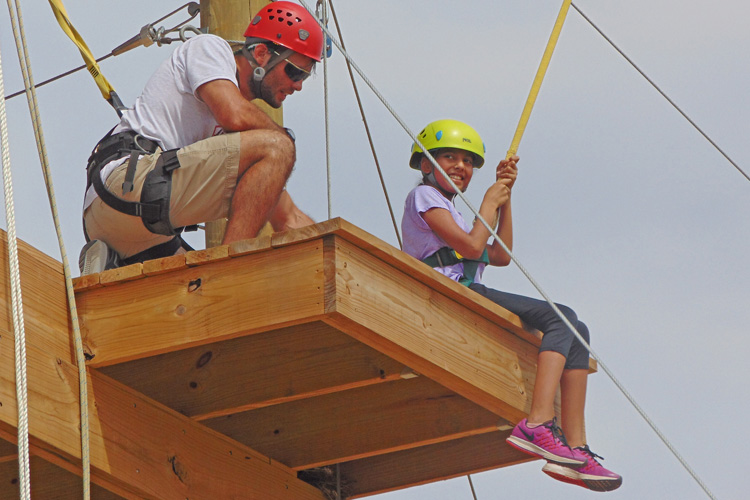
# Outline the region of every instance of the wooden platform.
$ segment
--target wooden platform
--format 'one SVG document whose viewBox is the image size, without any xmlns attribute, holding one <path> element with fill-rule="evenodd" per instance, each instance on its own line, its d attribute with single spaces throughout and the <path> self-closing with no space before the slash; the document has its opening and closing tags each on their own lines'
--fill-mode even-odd
<svg viewBox="0 0 750 500">
<path fill-rule="evenodd" d="M 311 227 L 109 271 L 75 280 L 78 311 L 88 358 L 93 498 L 222 499 L 325 499 L 323 492 L 296 477 L 319 477 L 319 467 L 339 465 L 344 492 L 357 497 L 519 463 L 528 459 L 503 442 L 513 424 L 529 411 L 540 334 L 524 330 L 517 317 L 345 221 L 334 219 Z M 35 499 L 77 498 L 81 489 L 77 373 L 72 357 L 61 264 L 29 247 L 20 245 L 26 323 L 32 460 L 32 489 Z M 12 329 L 7 270 L 3 267 L 0 342 L 0 500 L 17 498 L 16 419 Z"/>
</svg>

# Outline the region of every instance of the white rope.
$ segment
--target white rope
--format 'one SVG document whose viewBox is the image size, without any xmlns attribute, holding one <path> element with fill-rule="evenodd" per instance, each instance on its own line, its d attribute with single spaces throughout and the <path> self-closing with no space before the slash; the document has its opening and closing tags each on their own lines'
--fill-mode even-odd
<svg viewBox="0 0 750 500">
<path fill-rule="evenodd" d="M 33 126 L 36 142 L 44 177 L 61 255 L 65 280 L 68 303 L 73 330 L 75 353 L 79 378 L 79 395 L 83 496 L 83 500 L 90 500 L 90 463 L 88 397 L 85 358 L 84 354 L 72 281 L 70 268 L 65 248 L 48 159 L 42 129 L 39 111 L 28 52 L 26 45 L 21 10 L 18 0 L 15 0 L 15 13 L 10 0 L 7 0 L 20 64 L 23 75 L 29 109 Z"/>
<path fill-rule="evenodd" d="M 709 497 L 716 499 L 704 483 L 681 455 L 640 406 L 617 378 L 555 304 L 532 276 L 509 249 L 495 231 L 479 213 L 436 161 L 435 159 L 372 83 L 331 34 L 325 26 L 320 26 L 355 70 L 414 142 L 423 150 L 425 155 L 433 165 L 444 177 L 459 197 L 509 256 L 519 269 L 581 343 L 586 347 L 592 357 L 636 410 Z M 310 10 L 304 0 L 299 1 L 309 12 Z"/>
<path fill-rule="evenodd" d="M 0 57 L 0 148 L 2 152 L 2 171 L 6 214 L 9 269 L 15 344 L 16 393 L 18 418 L 17 435 L 20 498 L 26 500 L 31 499 L 30 486 L 30 471 L 27 381 L 24 319 L 19 267 L 12 183 L 7 124 L 6 105 L 4 94 L 4 84 L 1 55 Z"/>
</svg>

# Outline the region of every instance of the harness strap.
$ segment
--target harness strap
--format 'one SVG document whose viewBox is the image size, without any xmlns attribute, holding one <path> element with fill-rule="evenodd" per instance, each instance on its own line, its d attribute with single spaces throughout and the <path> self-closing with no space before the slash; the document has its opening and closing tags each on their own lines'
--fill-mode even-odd
<svg viewBox="0 0 750 500">
<path fill-rule="evenodd" d="M 105 186 L 100 174 L 102 168 L 109 162 L 126 155 L 130 156 L 122 188 L 123 195 L 132 192 L 137 162 L 141 154 L 154 154 L 160 146 L 155 142 L 140 136 L 131 130 L 113 135 L 111 130 L 97 145 L 91 155 L 88 164 L 88 186 L 93 185 L 96 192 L 103 202 L 118 211 L 133 216 L 140 217 L 147 229 L 156 234 L 173 235 L 178 233 L 169 221 L 169 207 L 172 171 L 180 167 L 177 157 L 177 150 L 164 151 L 159 157 L 153 170 L 146 177 L 139 202 L 124 200 L 113 193 Z"/>
<path fill-rule="evenodd" d="M 432 267 L 444 267 L 460 263 L 463 263 L 463 276 L 459 281 L 463 286 L 468 286 L 473 283 L 480 263 L 489 264 L 489 258 L 486 248 L 479 259 L 467 259 L 463 257 L 450 247 L 443 247 L 431 255 L 421 260 Z"/>
<path fill-rule="evenodd" d="M 117 267 L 120 267 L 132 264 L 174 255 L 180 248 L 184 248 L 189 251 L 193 250 L 191 246 L 182 239 L 179 235 L 166 242 L 147 249 L 131 256 L 125 259 L 118 259 Z"/>
</svg>

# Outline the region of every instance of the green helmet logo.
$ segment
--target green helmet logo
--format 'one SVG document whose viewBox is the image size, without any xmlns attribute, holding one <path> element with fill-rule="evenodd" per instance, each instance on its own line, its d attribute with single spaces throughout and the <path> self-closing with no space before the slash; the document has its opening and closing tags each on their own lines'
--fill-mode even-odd
<svg viewBox="0 0 750 500">
<path fill-rule="evenodd" d="M 440 148 L 454 148 L 468 151 L 475 156 L 474 168 L 480 168 L 484 163 L 485 146 L 477 131 L 465 123 L 455 120 L 445 119 L 429 123 L 418 135 L 418 139 L 428 151 Z M 412 153 L 409 164 L 412 169 L 420 169 L 419 160 L 423 152 L 419 144 L 414 143 L 412 147 Z"/>
</svg>

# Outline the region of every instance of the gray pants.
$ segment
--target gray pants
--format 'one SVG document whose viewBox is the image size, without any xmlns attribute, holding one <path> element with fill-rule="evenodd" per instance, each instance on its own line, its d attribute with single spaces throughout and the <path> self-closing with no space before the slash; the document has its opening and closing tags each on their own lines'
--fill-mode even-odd
<svg viewBox="0 0 750 500">
<path fill-rule="evenodd" d="M 543 335 L 540 351 L 553 351 L 562 354 L 566 359 L 565 369 L 589 369 L 589 354 L 586 348 L 569 329 L 546 301 L 500 291 L 485 286 L 481 284 L 472 283 L 469 288 L 515 314 L 526 324 L 541 331 Z M 555 304 L 586 341 L 590 345 L 590 337 L 588 328 L 583 322 L 579 321 L 575 312 L 567 306 Z"/>
</svg>

